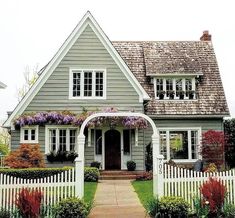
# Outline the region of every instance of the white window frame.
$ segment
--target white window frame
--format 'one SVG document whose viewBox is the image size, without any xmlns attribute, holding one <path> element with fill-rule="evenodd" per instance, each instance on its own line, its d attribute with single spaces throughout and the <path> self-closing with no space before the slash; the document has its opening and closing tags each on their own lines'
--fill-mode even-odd
<svg viewBox="0 0 235 218">
<path fill-rule="evenodd" d="M 21 127 L 20 132 L 20 143 L 38 143 L 38 129 L 39 129 L 38 125 L 34 125 L 36 126 L 27 126 Z M 28 140 L 24 140 L 24 130 L 28 130 Z M 35 130 L 35 140 L 31 140 L 31 131 L 34 130 Z"/>
<path fill-rule="evenodd" d="M 75 147 L 74 149 L 76 153 L 77 149 L 77 138 L 79 130 L 79 128 L 74 127 L 66 125 L 46 125 L 45 128 L 45 154 L 51 153 L 50 152 L 50 144 L 49 140 L 50 140 L 49 130 L 54 129 L 56 129 L 56 151 L 58 151 L 59 147 L 59 130 L 62 129 L 66 129 L 66 151 L 70 151 L 69 145 L 69 130 L 76 130 L 75 141 Z"/>
<path fill-rule="evenodd" d="M 191 79 L 192 85 L 192 91 L 196 92 L 196 81 L 195 77 L 191 77 L 187 76 L 185 77 L 155 77 L 154 80 L 154 91 L 155 99 L 156 99 L 160 100 L 159 97 L 157 95 L 157 79 L 163 79 L 163 91 L 165 91 L 164 98 L 165 99 L 161 99 L 161 101 L 164 100 L 181 100 L 179 101 L 188 100 L 196 100 L 196 96 L 195 92 L 194 95 L 193 99 L 189 99 L 189 97 L 186 97 L 186 94 L 184 94 L 184 99 L 180 99 L 179 97 L 176 97 L 176 80 L 178 79 L 182 79 L 182 90 L 185 91 L 185 80 L 187 79 Z M 173 87 L 173 91 L 175 92 L 174 99 L 170 99 L 169 96 L 167 98 L 166 87 L 166 80 L 168 79 L 172 79 Z"/>
<path fill-rule="evenodd" d="M 86 69 L 70 68 L 69 77 L 69 99 L 106 99 L 106 69 Z M 91 71 L 92 73 L 92 96 L 84 96 L 84 72 L 86 72 L 87 71 Z M 96 87 L 95 78 L 95 73 L 97 72 L 103 72 L 103 96 L 95 96 L 95 85 Z M 81 77 L 80 92 L 80 96 L 73 96 L 73 74 L 77 72 L 78 71 L 82 72 L 81 73 Z"/>
<path fill-rule="evenodd" d="M 166 132 L 166 136 L 167 156 L 165 161 L 169 161 L 170 159 L 170 143 L 169 136 L 170 131 L 187 131 L 188 133 L 188 159 L 173 159 L 174 162 L 179 163 L 187 163 L 196 162 L 197 160 L 202 158 L 202 156 L 198 153 L 198 149 L 197 152 L 197 157 L 196 159 L 192 159 L 192 152 L 191 135 L 191 131 L 198 131 L 198 147 L 200 147 L 201 143 L 202 132 L 201 127 L 185 127 L 181 128 L 179 127 L 173 128 L 173 127 L 171 128 L 158 128 L 159 138 L 159 147 L 160 145 L 160 133 L 161 131 L 165 131 Z"/>
</svg>

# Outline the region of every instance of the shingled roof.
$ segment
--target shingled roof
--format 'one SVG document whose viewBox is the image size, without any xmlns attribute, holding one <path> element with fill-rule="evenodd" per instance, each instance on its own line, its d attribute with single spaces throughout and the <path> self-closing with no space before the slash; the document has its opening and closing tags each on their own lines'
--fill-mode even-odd
<svg viewBox="0 0 235 218">
<path fill-rule="evenodd" d="M 168 116 L 185 115 L 216 116 L 221 117 L 230 115 L 223 88 L 218 66 L 212 44 L 210 41 L 162 41 L 158 42 L 140 41 L 113 41 L 113 45 L 124 60 L 132 72 L 149 95 L 150 95 L 151 99 L 146 105 L 145 110 L 146 114 L 162 117 Z M 197 87 L 197 91 L 198 95 L 196 100 L 157 100 L 154 96 L 154 88 L 151 82 L 151 76 L 162 75 L 166 75 L 168 74 L 202 74 L 201 79 Z"/>
</svg>

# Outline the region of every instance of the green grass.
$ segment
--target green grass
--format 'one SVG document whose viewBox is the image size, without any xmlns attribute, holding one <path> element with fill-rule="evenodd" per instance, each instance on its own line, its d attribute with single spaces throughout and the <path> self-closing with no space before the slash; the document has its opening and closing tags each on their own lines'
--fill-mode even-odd
<svg viewBox="0 0 235 218">
<path fill-rule="evenodd" d="M 94 197 L 97 187 L 97 182 L 85 182 L 84 185 L 84 201 L 87 203 L 92 203 L 94 199 Z"/>
<path fill-rule="evenodd" d="M 132 184 L 143 206 L 146 208 L 146 206 L 147 202 L 151 199 L 153 199 L 153 181 L 151 180 L 147 181 L 133 181 Z"/>
</svg>

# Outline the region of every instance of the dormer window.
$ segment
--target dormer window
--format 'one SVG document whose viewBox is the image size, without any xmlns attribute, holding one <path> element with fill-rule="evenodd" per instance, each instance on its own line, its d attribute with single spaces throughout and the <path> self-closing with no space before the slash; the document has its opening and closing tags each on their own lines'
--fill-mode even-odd
<svg viewBox="0 0 235 218">
<path fill-rule="evenodd" d="M 191 77 L 187 78 L 155 78 L 154 81 L 155 94 L 155 98 L 161 100 L 187 100 L 196 99 L 195 86 L 196 88 L 195 81 L 195 77 Z"/>
</svg>

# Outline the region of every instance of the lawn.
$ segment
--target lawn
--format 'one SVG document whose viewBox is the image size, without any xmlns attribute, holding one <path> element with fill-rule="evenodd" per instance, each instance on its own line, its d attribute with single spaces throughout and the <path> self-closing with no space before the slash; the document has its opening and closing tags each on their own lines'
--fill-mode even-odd
<svg viewBox="0 0 235 218">
<path fill-rule="evenodd" d="M 151 180 L 147 181 L 133 181 L 132 184 L 143 206 L 146 208 L 146 205 L 149 200 L 153 198 L 153 181 Z"/>
<path fill-rule="evenodd" d="M 93 202 L 95 193 L 96 191 L 97 186 L 97 182 L 85 182 L 84 185 L 84 200 L 86 203 L 90 203 Z"/>
</svg>

